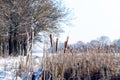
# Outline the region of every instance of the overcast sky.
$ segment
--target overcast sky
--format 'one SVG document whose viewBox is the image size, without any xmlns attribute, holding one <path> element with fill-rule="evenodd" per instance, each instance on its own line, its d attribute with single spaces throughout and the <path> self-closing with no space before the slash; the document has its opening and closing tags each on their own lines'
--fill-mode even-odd
<svg viewBox="0 0 120 80">
<path fill-rule="evenodd" d="M 72 9 L 73 9 L 73 15 L 75 18 L 72 22 L 73 25 L 68 25 L 65 29 L 65 33 L 61 35 L 60 41 L 64 41 L 68 34 L 70 38 L 69 44 L 70 43 L 74 43 L 80 40 L 84 42 L 88 42 L 89 41 L 97 38 L 103 35 L 107 36 L 112 40 L 120 38 L 120 0 L 65 0 L 65 2 L 66 6 Z"/>
</svg>

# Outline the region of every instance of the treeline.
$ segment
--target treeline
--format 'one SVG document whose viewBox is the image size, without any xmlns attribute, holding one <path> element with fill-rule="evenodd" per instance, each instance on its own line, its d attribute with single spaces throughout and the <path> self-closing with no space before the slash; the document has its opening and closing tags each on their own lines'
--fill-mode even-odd
<svg viewBox="0 0 120 80">
<path fill-rule="evenodd" d="M 81 41 L 79 41 L 76 43 L 72 45 L 70 45 L 70 48 L 72 52 L 72 49 L 77 52 L 92 53 L 120 53 L 120 39 L 112 41 L 111 41 L 109 37 L 105 36 L 101 36 L 101 37 L 95 40 L 91 40 L 90 42 L 85 43 Z"/>
<path fill-rule="evenodd" d="M 100 36 L 102 37 L 95 39 L 97 40 L 91 40 L 90 42 L 84 43 L 83 41 L 79 41 L 73 44 L 68 44 L 67 49 L 67 51 L 65 52 L 70 53 L 120 53 L 120 39 L 119 39 L 112 41 L 111 41 L 109 37 L 105 36 Z M 58 49 L 58 51 L 63 51 L 64 49 L 65 44 L 64 43 L 60 43 Z"/>
</svg>

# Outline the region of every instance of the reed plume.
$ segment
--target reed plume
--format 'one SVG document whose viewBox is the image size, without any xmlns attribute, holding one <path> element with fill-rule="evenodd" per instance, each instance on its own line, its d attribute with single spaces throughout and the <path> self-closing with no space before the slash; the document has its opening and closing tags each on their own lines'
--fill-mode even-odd
<svg viewBox="0 0 120 80">
<path fill-rule="evenodd" d="M 64 54 L 66 52 L 68 44 L 69 37 L 67 37 L 67 39 L 64 44 Z"/>
</svg>

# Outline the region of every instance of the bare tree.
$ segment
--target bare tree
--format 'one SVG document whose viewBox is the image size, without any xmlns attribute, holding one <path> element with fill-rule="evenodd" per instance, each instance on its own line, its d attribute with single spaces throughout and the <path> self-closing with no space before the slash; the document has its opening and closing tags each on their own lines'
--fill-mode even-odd
<svg viewBox="0 0 120 80">
<path fill-rule="evenodd" d="M 58 32 L 62 31 L 62 30 L 58 25 L 59 22 L 63 20 L 67 13 L 65 9 L 66 8 L 61 8 L 61 7 L 58 3 L 57 5 L 57 1 L 49 0 L 0 0 L 0 22 L 1 34 L 5 34 L 8 33 L 9 35 L 8 39 L 9 43 L 9 54 L 13 53 L 12 52 L 12 50 L 17 50 L 15 49 L 17 46 L 17 40 L 24 40 L 25 38 L 25 36 L 21 34 L 25 34 L 27 31 L 30 35 L 31 29 L 32 26 L 35 30 L 35 37 L 37 36 L 39 32 L 45 31 Z M 12 47 L 13 45 L 13 49 Z"/>
</svg>

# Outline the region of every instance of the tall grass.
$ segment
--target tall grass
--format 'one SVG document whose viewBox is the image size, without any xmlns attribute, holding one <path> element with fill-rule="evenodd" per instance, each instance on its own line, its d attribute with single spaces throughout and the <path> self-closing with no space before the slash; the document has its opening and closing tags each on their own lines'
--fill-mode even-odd
<svg viewBox="0 0 120 80">
<path fill-rule="evenodd" d="M 48 72 L 52 74 L 52 79 L 55 80 L 59 80 L 57 79 L 64 80 L 62 79 L 69 80 L 70 80 L 74 78 L 81 79 L 85 79 L 83 78 L 89 77 L 89 79 L 87 80 L 96 80 L 101 79 L 106 80 L 104 79 L 110 80 L 114 80 L 113 78 L 117 76 L 120 75 L 120 61 L 120 56 L 115 56 L 114 54 L 110 53 L 108 54 L 104 53 L 96 54 L 98 53 L 86 54 L 82 53 L 76 54 L 77 53 L 72 54 L 68 54 L 58 53 L 59 54 L 48 56 L 47 55 L 45 62 L 46 60 L 45 64 L 46 62 L 46 67 L 45 67 Z M 120 76 L 119 77 L 119 79 L 118 80 L 120 79 Z"/>
<path fill-rule="evenodd" d="M 73 48 L 72 51 L 68 49 L 67 50 L 68 45 L 68 41 L 69 37 L 67 37 L 67 40 L 65 42 L 63 52 L 56 52 L 56 54 L 47 54 L 44 58 L 44 63 L 46 71 L 46 75 L 44 73 L 44 79 L 42 80 L 45 80 L 45 76 L 51 75 L 52 76 L 51 80 L 120 80 L 120 55 L 117 55 L 113 53 L 97 53 L 97 51 L 91 51 L 91 54 L 90 51 L 84 52 L 77 52 L 76 54 L 76 49 Z M 56 39 L 56 45 L 58 45 L 58 41 Z M 50 35 L 50 43 L 52 37 Z M 50 45 L 53 46 L 53 45 L 54 44 Z M 104 50 L 103 52 L 105 52 Z M 64 54 L 65 53 L 67 54 Z"/>
</svg>

